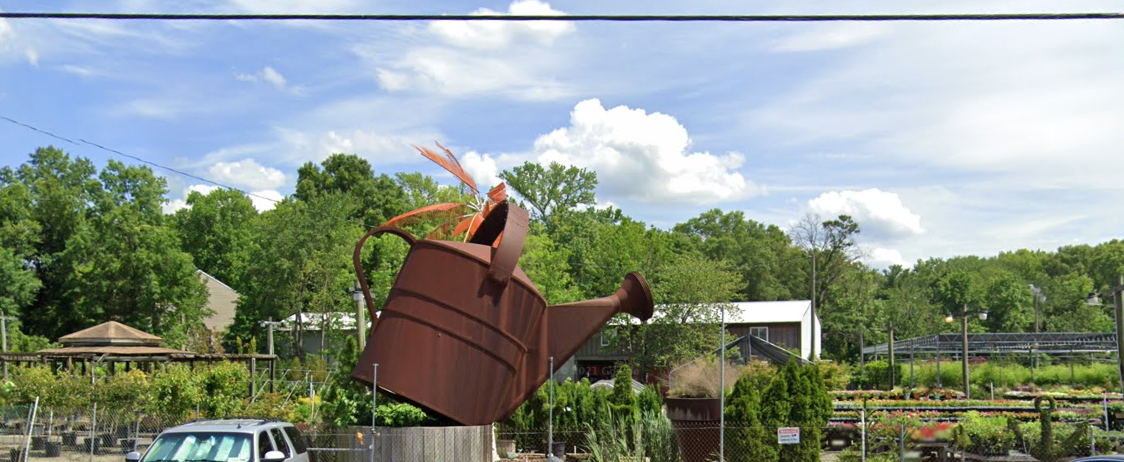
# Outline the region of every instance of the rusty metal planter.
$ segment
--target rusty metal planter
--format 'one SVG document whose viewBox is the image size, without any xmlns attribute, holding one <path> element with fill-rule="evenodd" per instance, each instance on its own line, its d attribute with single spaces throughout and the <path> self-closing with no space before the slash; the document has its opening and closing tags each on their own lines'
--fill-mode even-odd
<svg viewBox="0 0 1124 462">
<path fill-rule="evenodd" d="M 482 223 L 470 243 L 417 239 L 399 228 L 381 227 L 370 231 L 355 247 L 355 265 L 372 320 L 376 319 L 374 305 L 359 261 L 360 249 L 368 237 L 382 233 L 397 234 L 412 245 L 393 286 L 352 376 L 367 384 L 372 384 L 374 362 L 379 364 L 378 386 L 464 425 L 481 425 L 506 419 L 549 378 L 548 358 L 552 356 L 559 367 L 614 314 L 624 311 L 647 320 L 652 312 L 652 298 L 646 282 L 639 274 L 628 274 L 620 290 L 610 297 L 550 307 L 517 263 L 527 232 L 527 213 L 518 207 L 505 202 L 497 206 Z"/>
</svg>

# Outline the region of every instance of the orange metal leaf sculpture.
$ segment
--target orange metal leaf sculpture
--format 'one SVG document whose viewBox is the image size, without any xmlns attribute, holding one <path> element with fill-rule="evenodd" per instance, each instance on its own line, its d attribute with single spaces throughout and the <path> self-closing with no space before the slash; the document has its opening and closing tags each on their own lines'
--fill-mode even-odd
<svg viewBox="0 0 1124 462">
<path fill-rule="evenodd" d="M 387 221 L 384 225 L 401 225 L 423 220 L 440 219 L 447 219 L 426 237 L 428 238 L 445 237 L 452 238 L 462 235 L 464 241 L 469 240 L 474 234 L 485 216 L 499 203 L 507 199 L 506 185 L 502 182 L 493 188 L 482 198 L 474 180 L 463 168 L 453 153 L 439 143 L 435 143 L 445 154 L 438 153 L 426 147 L 413 146 L 425 157 L 448 171 L 470 190 L 472 199 L 467 204 L 448 202 L 429 205 L 402 214 Z"/>
</svg>

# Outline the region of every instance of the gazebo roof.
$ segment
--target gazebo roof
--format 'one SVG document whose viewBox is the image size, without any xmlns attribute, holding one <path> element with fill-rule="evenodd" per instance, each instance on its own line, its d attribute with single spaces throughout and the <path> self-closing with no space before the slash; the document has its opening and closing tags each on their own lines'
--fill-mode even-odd
<svg viewBox="0 0 1124 462">
<path fill-rule="evenodd" d="M 122 347 L 128 346 L 139 347 L 159 347 L 162 338 L 114 321 L 111 321 L 60 337 L 59 341 L 67 348 L 82 347 Z"/>
</svg>

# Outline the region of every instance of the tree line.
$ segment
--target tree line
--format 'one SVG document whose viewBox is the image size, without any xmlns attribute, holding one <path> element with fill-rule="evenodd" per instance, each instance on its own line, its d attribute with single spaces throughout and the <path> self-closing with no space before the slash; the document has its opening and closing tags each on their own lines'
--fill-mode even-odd
<svg viewBox="0 0 1124 462">
<path fill-rule="evenodd" d="M 200 350 L 214 347 L 202 323 L 207 292 L 196 271 L 201 269 L 240 293 L 235 322 L 221 339 L 227 352 L 265 346 L 263 319 L 279 320 L 297 313 L 352 312 L 354 301 L 345 293 L 355 281 L 350 254 L 365 231 L 405 212 L 433 203 L 466 201 L 466 189 L 442 185 L 423 173 L 380 173 L 357 155 L 337 154 L 299 168 L 295 193 L 260 214 L 242 192 L 224 189 L 187 195 L 188 207 L 166 216 L 161 209 L 168 197 L 167 181 L 147 168 L 110 161 L 99 171 L 90 160 L 47 146 L 31 153 L 23 164 L 0 171 L 0 311 L 14 319 L 9 325 L 13 351 L 32 351 L 65 334 L 112 319 L 164 337 L 170 346 Z M 861 261 L 861 225 L 848 216 L 822 217 L 807 215 L 791 229 L 756 221 L 739 211 L 709 210 L 665 230 L 651 226 L 615 208 L 595 208 L 596 173 L 573 167 L 527 163 L 500 174 L 533 219 L 520 265 L 551 304 L 599 297 L 612 293 L 628 271 L 640 271 L 649 279 L 659 308 L 652 321 L 613 339 L 633 355 L 632 366 L 642 370 L 665 367 L 714 349 L 720 302 L 814 299 L 823 325 L 825 357 L 856 362 L 860 335 L 869 343 L 884 342 L 891 321 L 899 339 L 960 329 L 958 323 L 946 324 L 945 317 L 967 306 L 990 311 L 987 321 L 972 317 L 970 330 L 988 332 L 1079 331 L 1111 331 L 1111 306 L 1086 304 L 1088 294 L 1107 288 L 1124 269 L 1124 241 L 1067 246 L 1051 251 L 1021 250 L 985 257 L 932 258 L 916 262 L 912 267 L 871 268 Z M 375 299 L 384 301 L 407 249 L 399 239 L 371 239 L 361 255 Z M 439 224 L 433 218 L 403 224 L 416 235 L 426 235 Z M 300 356 L 295 346 L 281 355 Z"/>
</svg>

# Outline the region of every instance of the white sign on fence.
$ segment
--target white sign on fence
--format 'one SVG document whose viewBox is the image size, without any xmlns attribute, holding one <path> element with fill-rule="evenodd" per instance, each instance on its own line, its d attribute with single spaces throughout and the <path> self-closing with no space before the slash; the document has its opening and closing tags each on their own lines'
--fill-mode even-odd
<svg viewBox="0 0 1124 462">
<path fill-rule="evenodd" d="M 800 427 L 782 427 L 777 429 L 778 444 L 800 444 Z"/>
</svg>

